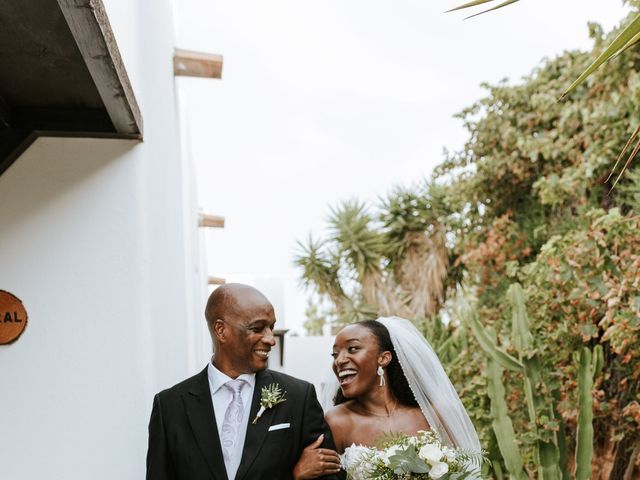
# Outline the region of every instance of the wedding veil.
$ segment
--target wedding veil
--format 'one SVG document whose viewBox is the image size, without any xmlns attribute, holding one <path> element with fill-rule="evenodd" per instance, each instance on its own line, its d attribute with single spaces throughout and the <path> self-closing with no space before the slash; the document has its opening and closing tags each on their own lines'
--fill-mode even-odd
<svg viewBox="0 0 640 480">
<path fill-rule="evenodd" d="M 428 342 L 414 325 L 407 319 L 396 317 L 381 317 L 376 320 L 386 327 L 390 334 L 394 349 L 405 376 L 416 400 L 432 429 L 438 433 L 444 442 L 450 446 L 477 453 L 481 451 L 479 440 L 474 427 L 452 384 L 444 370 L 436 354 Z"/>
</svg>

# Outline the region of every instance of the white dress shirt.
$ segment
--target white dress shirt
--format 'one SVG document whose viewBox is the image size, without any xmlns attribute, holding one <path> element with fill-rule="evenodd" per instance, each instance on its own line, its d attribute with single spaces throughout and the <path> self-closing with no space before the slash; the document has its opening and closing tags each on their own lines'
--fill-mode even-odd
<svg viewBox="0 0 640 480">
<path fill-rule="evenodd" d="M 219 438 L 221 438 L 221 433 L 226 411 L 233 398 L 232 394 L 228 388 L 222 388 L 226 382 L 234 380 L 219 370 L 210 362 L 208 365 L 208 378 Z M 241 396 L 244 408 L 244 412 L 233 457 L 229 465 L 225 461 L 225 467 L 227 471 L 227 475 L 230 480 L 234 479 L 241 460 L 249 417 L 250 413 L 251 403 L 255 386 L 255 374 L 243 374 L 236 378 L 246 381 L 248 385 L 245 385 L 241 392 Z"/>
</svg>

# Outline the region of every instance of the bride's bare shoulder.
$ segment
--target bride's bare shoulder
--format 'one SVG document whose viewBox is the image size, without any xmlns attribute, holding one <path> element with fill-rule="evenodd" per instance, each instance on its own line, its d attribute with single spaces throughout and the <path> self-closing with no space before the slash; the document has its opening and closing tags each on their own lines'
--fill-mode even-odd
<svg viewBox="0 0 640 480">
<path fill-rule="evenodd" d="M 342 453 L 349 444 L 350 446 L 349 438 L 354 426 L 353 417 L 353 413 L 349 406 L 350 401 L 347 401 L 332 408 L 325 413 L 325 419 L 330 428 L 331 429 L 338 453 Z"/>
<path fill-rule="evenodd" d="M 355 414 L 352 404 L 354 401 L 350 400 L 333 407 L 325 413 L 325 418 L 330 427 L 343 427 L 341 428 L 349 427 L 353 422 Z"/>
<path fill-rule="evenodd" d="M 404 407 L 398 409 L 395 416 L 395 419 L 398 423 L 398 430 L 403 431 L 406 433 L 413 434 L 419 430 L 428 430 L 430 426 L 419 407 Z"/>
</svg>

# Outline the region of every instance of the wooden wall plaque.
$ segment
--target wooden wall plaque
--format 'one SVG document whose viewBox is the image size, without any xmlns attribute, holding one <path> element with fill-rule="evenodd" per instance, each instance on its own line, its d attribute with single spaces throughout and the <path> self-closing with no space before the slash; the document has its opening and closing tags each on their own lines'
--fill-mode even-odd
<svg viewBox="0 0 640 480">
<path fill-rule="evenodd" d="M 25 329 L 28 320 L 26 311 L 21 301 L 15 295 L 0 289 L 0 345 L 9 344 L 17 340 Z"/>
</svg>

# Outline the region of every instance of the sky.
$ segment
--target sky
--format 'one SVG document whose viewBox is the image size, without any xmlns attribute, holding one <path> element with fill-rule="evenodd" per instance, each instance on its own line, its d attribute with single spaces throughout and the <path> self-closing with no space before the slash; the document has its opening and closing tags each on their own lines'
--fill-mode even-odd
<svg viewBox="0 0 640 480">
<path fill-rule="evenodd" d="M 301 333 L 308 293 L 299 285 L 299 271 L 292 265 L 297 241 L 323 234 L 330 205 L 352 198 L 373 202 L 397 185 L 411 185 L 425 178 L 443 158 L 443 149 L 459 150 L 469 135 L 454 115 L 485 95 L 481 82 L 495 83 L 504 78 L 516 83 L 542 61 L 569 49 L 591 49 L 586 22 L 598 21 L 607 31 L 627 13 L 620 0 L 524 0 L 501 10 L 465 21 L 465 12 L 443 13 L 463 1 L 449 0 L 174 0 L 176 47 L 224 55 L 222 80 L 177 78 L 189 125 L 190 147 L 197 176 L 198 200 L 204 212 L 226 216 L 226 227 L 205 233 L 209 274 L 233 279 L 272 277 L 282 284 L 284 301 L 277 300 L 278 325 Z"/>
</svg>

